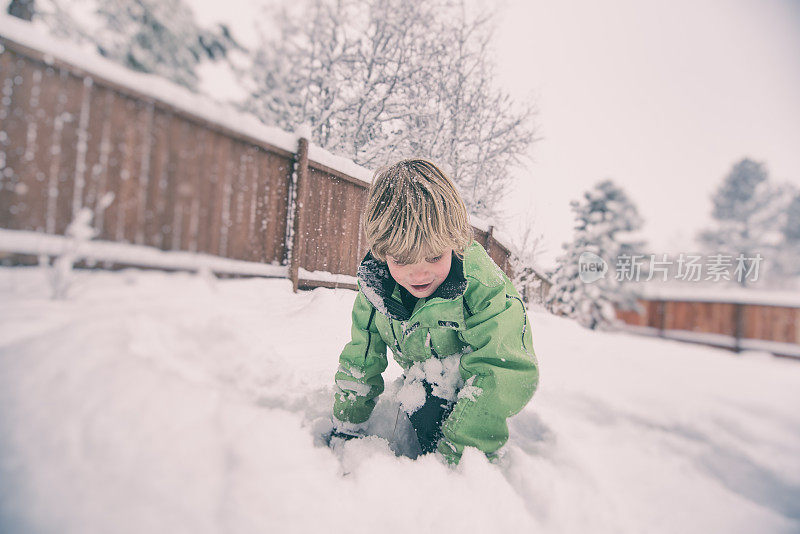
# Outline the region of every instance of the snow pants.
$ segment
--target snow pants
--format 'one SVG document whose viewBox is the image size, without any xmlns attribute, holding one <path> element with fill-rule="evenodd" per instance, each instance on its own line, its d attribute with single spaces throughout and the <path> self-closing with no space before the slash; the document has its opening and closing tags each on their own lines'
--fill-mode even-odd
<svg viewBox="0 0 800 534">
<path fill-rule="evenodd" d="M 416 432 L 418 442 L 423 454 L 429 453 L 435 451 L 439 440 L 442 436 L 442 424 L 454 407 L 454 403 L 433 395 L 432 388 L 428 382 L 422 381 L 426 391 L 426 400 L 423 406 L 409 416 L 412 425 Z"/>
</svg>

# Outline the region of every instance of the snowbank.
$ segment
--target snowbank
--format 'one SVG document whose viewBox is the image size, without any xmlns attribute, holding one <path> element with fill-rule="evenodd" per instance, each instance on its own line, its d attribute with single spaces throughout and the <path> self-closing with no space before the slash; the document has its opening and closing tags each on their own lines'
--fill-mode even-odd
<svg viewBox="0 0 800 534">
<path fill-rule="evenodd" d="M 653 300 L 721 302 L 775 306 L 800 307 L 800 292 L 786 291 L 778 291 L 750 288 L 732 287 L 728 285 L 706 286 L 689 283 L 651 283 L 632 284 L 633 291 L 643 298 Z"/>
<path fill-rule="evenodd" d="M 755 353 L 741 354 L 618 333 L 591 333 L 562 318 L 531 312 L 534 346 L 541 363 L 541 385 L 532 402 L 510 421 L 511 439 L 497 466 L 470 448 L 458 469 L 450 470 L 431 456 L 418 457 L 406 418 L 397 410 L 401 368 L 392 361 L 384 375 L 388 386 L 368 424 L 371 436 L 328 450 L 318 436 L 327 429 L 339 352 L 348 339 L 354 291 L 321 289 L 293 295 L 289 280 L 261 279 L 218 280 L 189 274 L 148 271 L 76 272 L 70 301 L 51 301 L 41 268 L 0 268 L 0 511 L 0 532 L 111 532 L 498 532 L 618 533 L 799 532 L 800 523 L 800 364 Z"/>
<path fill-rule="evenodd" d="M 74 240 L 68 237 L 37 232 L 0 229 L 0 250 L 32 255 L 59 256 L 67 251 L 77 260 L 85 259 L 91 262 L 108 262 L 134 266 L 168 269 L 176 269 L 248 276 L 288 277 L 288 267 L 279 265 L 237 260 L 206 254 L 177 251 L 164 251 L 153 247 L 105 241 Z"/>
</svg>

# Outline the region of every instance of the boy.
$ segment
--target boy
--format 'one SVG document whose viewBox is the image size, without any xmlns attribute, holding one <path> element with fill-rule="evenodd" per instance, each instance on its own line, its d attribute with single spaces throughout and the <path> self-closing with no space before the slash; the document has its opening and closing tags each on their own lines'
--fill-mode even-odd
<svg viewBox="0 0 800 534">
<path fill-rule="evenodd" d="M 381 374 L 387 367 L 387 345 L 415 387 L 404 388 L 401 403 L 408 413 L 423 453 L 438 451 L 450 464 L 457 464 L 465 447 L 474 446 L 491 457 L 508 440 L 507 418 L 519 412 L 531 398 L 538 384 L 538 364 L 532 348 L 530 329 L 522 301 L 506 275 L 497 267 L 480 244 L 473 241 L 466 208 L 452 182 L 431 162 L 416 159 L 401 161 L 377 173 L 369 191 L 362 223 L 370 249 L 358 268 L 358 292 L 352 313 L 352 339 L 343 349 L 335 378 L 338 389 L 334 399 L 332 436 L 345 439 L 363 436 L 368 419 L 384 386 Z"/>
</svg>

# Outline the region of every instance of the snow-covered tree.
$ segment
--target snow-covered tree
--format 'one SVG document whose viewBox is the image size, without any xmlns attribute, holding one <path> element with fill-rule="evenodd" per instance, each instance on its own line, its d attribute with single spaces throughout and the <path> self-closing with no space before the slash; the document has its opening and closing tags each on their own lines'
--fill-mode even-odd
<svg viewBox="0 0 800 534">
<path fill-rule="evenodd" d="M 787 243 L 800 244 L 800 192 L 795 192 L 792 199 L 788 204 L 786 212 L 786 220 L 782 229 L 783 237 Z"/>
<path fill-rule="evenodd" d="M 779 243 L 772 257 L 773 261 L 772 269 L 768 272 L 779 280 L 770 285 L 777 287 L 788 287 L 795 286 L 800 290 L 800 191 L 787 185 L 788 194 L 783 198 L 788 198 L 781 220 L 778 224 L 780 228 Z"/>
<path fill-rule="evenodd" d="M 744 266 L 749 269 L 752 258 L 759 254 L 765 259 L 765 270 L 770 269 L 770 260 L 774 260 L 776 251 L 780 243 L 781 222 L 786 205 L 786 186 L 776 187 L 769 180 L 768 172 L 764 163 L 745 158 L 735 164 L 712 196 L 713 206 L 713 226 L 701 232 L 698 237 L 699 242 L 711 253 L 729 255 L 735 260 L 741 254 L 745 257 Z M 740 282 L 744 287 L 747 283 L 747 277 L 741 277 Z"/>
<path fill-rule="evenodd" d="M 517 239 L 512 239 L 510 243 L 511 253 L 510 260 L 514 276 L 513 283 L 526 303 L 535 300 L 539 305 L 544 303 L 536 299 L 545 274 L 543 270 L 536 264 L 540 255 L 544 250 L 543 241 L 544 237 L 542 233 L 536 231 L 534 218 L 528 217 L 522 225 Z"/>
<path fill-rule="evenodd" d="M 157 74 L 194 90 L 198 84 L 197 67 L 202 61 L 222 60 L 231 49 L 241 49 L 226 27 L 221 25 L 212 29 L 201 28 L 195 21 L 193 12 L 180 0 L 38 0 L 33 21 L 46 25 L 52 33 L 80 42 L 87 42 L 95 45 L 99 53 L 134 70 Z"/>
<path fill-rule="evenodd" d="M 302 0 L 283 5 L 275 15 L 276 22 L 255 59 L 256 88 L 246 107 L 267 122 L 292 130 L 301 124 L 310 124 L 314 143 L 373 168 L 406 156 L 428 157 L 442 165 L 458 185 L 471 212 L 484 217 L 494 216 L 497 204 L 511 175 L 510 171 L 533 141 L 532 108 L 515 104 L 506 93 L 494 86 L 490 46 L 493 17 L 485 12 L 474 12 L 464 0 Z"/>
<path fill-rule="evenodd" d="M 553 276 L 553 286 L 548 294 L 547 307 L 554 313 L 575 318 L 583 325 L 592 329 L 609 325 L 615 318 L 614 307 L 629 308 L 635 306 L 635 298 L 627 291 L 615 272 L 618 259 L 624 255 L 630 255 L 643 247 L 642 242 L 624 241 L 621 237 L 640 228 L 643 222 L 635 206 L 622 189 L 609 180 L 604 180 L 585 193 L 580 201 L 572 201 L 570 205 L 576 219 L 574 239 L 562 246 L 564 253 L 557 258 L 557 266 Z M 581 273 L 589 264 L 602 266 L 604 261 L 606 271 L 597 270 L 598 276 L 587 276 L 588 272 Z"/>
<path fill-rule="evenodd" d="M 11 0 L 7 8 L 7 13 L 11 15 L 28 21 L 32 20 L 33 15 L 35 8 L 35 4 L 34 0 Z"/>
</svg>

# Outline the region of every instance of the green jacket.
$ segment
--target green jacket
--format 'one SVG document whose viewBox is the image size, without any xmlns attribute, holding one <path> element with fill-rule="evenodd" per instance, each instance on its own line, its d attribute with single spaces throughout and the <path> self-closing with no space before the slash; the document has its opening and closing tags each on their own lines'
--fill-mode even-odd
<svg viewBox="0 0 800 534">
<path fill-rule="evenodd" d="M 538 365 L 532 346 L 530 328 L 522 301 L 509 279 L 495 264 L 481 245 L 474 241 L 465 251 L 463 262 L 454 256 L 449 276 L 429 298 L 419 300 L 412 311 L 407 310 L 401 300 L 398 285 L 390 275 L 387 265 L 367 254 L 358 269 L 358 292 L 352 312 L 351 340 L 342 350 L 339 368 L 335 376 L 337 389 L 334 399 L 334 416 L 341 421 L 360 423 L 368 419 L 384 386 L 381 374 L 387 367 L 387 345 L 392 351 L 395 359 L 407 372 L 414 363 L 461 353 L 459 371 L 462 379 L 471 387 L 468 395 L 460 395 L 451 413 L 442 425 L 444 437 L 437 448 L 452 463 L 457 463 L 465 446 L 473 446 L 490 455 L 508 440 L 507 418 L 519 412 L 532 397 L 538 384 Z"/>
</svg>

